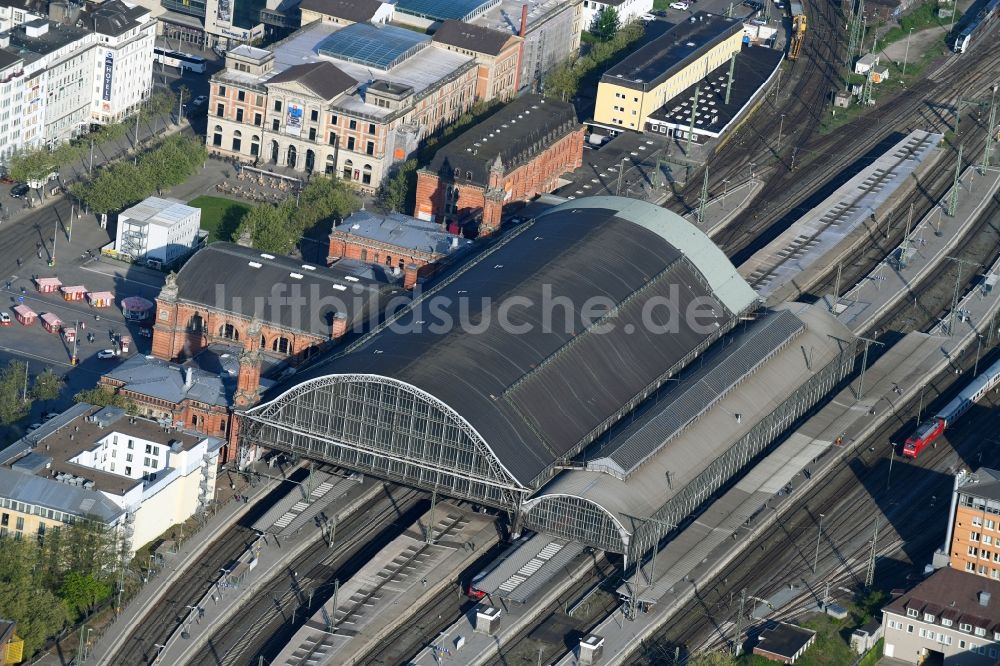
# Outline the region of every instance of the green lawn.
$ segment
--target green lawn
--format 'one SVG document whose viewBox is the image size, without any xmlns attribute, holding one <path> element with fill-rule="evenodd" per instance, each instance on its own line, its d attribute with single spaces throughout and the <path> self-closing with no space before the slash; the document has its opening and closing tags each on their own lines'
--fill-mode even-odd
<svg viewBox="0 0 1000 666">
<path fill-rule="evenodd" d="M 188 202 L 188 205 L 201 209 L 201 228 L 210 232 L 207 242 L 224 241 L 235 241 L 234 235 L 244 215 L 250 210 L 251 206 L 242 202 L 222 197 L 208 196 L 200 196 Z"/>
</svg>

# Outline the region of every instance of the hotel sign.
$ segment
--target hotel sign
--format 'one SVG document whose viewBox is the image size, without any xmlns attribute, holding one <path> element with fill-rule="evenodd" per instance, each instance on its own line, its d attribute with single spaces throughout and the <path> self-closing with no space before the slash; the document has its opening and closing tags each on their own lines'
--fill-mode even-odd
<svg viewBox="0 0 1000 666">
<path fill-rule="evenodd" d="M 108 53 L 105 58 L 102 100 L 107 101 L 111 101 L 112 93 L 113 67 L 114 67 L 114 57 L 112 53 Z"/>
</svg>

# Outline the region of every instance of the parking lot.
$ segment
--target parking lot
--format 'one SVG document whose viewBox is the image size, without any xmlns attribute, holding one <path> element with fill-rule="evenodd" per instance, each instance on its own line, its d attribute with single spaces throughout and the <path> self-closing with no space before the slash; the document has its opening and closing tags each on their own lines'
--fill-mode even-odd
<svg viewBox="0 0 1000 666">
<path fill-rule="evenodd" d="M 730 0 L 682 0 L 688 5 L 687 9 L 668 8 L 656 13 L 657 19 L 675 24 L 688 19 L 697 12 L 702 11 L 720 15 L 724 15 L 730 9 Z M 786 3 L 782 1 L 776 2 L 772 0 L 759 0 L 768 3 L 771 19 L 770 25 L 775 26 L 780 25 L 781 20 L 786 12 Z M 758 12 L 751 8 L 742 4 L 741 0 L 732 3 L 732 16 L 742 19 L 748 19 L 763 15 L 764 11 Z"/>
<path fill-rule="evenodd" d="M 47 332 L 39 321 L 28 327 L 15 321 L 0 328 L 0 364 L 15 359 L 27 361 L 31 376 L 48 367 L 66 378 L 67 386 L 60 400 L 36 406 L 25 424 L 37 420 L 41 411 L 66 407 L 77 390 L 94 387 L 100 375 L 121 360 L 103 360 L 96 358 L 97 352 L 111 347 L 111 333 L 129 336 L 132 342 L 129 354 L 148 353 L 151 340 L 139 335 L 140 325 L 125 321 L 120 309 L 121 298 L 137 294 L 153 301 L 163 283 L 164 275 L 151 270 L 91 259 L 87 251 L 94 253 L 110 240 L 109 232 L 101 228 L 92 215 L 73 220 L 71 243 L 69 229 L 70 202 L 60 200 L 45 207 L 31 211 L 11 222 L 0 226 L 3 242 L 0 246 L 0 310 L 8 312 L 13 320 L 13 307 L 22 302 L 39 315 L 51 311 L 68 327 L 79 321 L 87 327 L 80 332 L 77 349 L 79 365 L 71 366 L 72 346 L 62 335 Z M 93 308 L 84 301 L 65 302 L 60 293 L 42 294 L 35 287 L 32 276 L 57 277 L 66 286 L 84 285 L 89 291 L 111 291 L 115 298 L 115 307 Z M 87 333 L 93 333 L 94 342 L 87 341 Z M 57 238 L 53 253 L 52 235 Z M 48 266 L 54 255 L 54 265 Z"/>
</svg>

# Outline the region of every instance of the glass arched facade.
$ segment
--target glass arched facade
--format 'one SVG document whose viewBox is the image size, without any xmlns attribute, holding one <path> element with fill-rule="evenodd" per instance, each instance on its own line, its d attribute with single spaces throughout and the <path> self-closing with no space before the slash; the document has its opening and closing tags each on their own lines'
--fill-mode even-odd
<svg viewBox="0 0 1000 666">
<path fill-rule="evenodd" d="M 365 375 L 330 375 L 306 381 L 271 401 L 255 407 L 240 415 L 240 446 L 257 445 L 298 454 L 403 483 L 439 491 L 450 496 L 507 508 L 516 508 L 525 489 L 504 470 L 491 450 L 470 425 L 452 409 L 413 386 L 381 376 Z"/>
</svg>

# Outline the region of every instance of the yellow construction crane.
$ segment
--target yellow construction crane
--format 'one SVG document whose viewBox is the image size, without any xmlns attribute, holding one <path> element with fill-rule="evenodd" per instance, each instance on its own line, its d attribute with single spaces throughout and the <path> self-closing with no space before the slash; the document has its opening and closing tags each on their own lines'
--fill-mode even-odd
<svg viewBox="0 0 1000 666">
<path fill-rule="evenodd" d="M 807 19 L 805 13 L 799 13 L 792 16 L 792 24 L 791 39 L 788 56 L 789 60 L 793 61 L 797 60 L 804 40 L 807 28 Z"/>
</svg>

